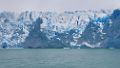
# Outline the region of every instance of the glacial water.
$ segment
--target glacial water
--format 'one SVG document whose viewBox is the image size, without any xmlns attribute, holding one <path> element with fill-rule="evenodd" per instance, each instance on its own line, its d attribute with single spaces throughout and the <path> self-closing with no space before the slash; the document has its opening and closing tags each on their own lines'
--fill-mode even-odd
<svg viewBox="0 0 120 68">
<path fill-rule="evenodd" d="M 120 68 L 120 50 L 118 49 L 0 49 L 0 68 Z"/>
</svg>

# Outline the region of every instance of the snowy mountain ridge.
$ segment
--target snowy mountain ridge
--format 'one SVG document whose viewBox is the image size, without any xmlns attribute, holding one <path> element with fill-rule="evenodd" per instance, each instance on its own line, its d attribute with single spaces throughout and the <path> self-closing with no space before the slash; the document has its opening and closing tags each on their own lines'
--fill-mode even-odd
<svg viewBox="0 0 120 68">
<path fill-rule="evenodd" d="M 120 10 L 118 9 L 110 11 L 105 10 L 97 11 L 79 11 L 69 12 L 67 11 L 62 13 L 52 12 L 36 12 L 32 11 L 30 12 L 28 11 L 19 13 L 11 12 L 0 12 L 0 44 L 1 48 L 62 48 L 66 47 L 73 48 L 108 48 L 112 47 L 114 48 L 118 48 L 120 47 L 118 41 L 119 43 L 119 38 L 117 38 L 117 39 L 118 42 L 111 41 L 111 39 L 113 39 L 112 33 L 115 37 L 114 36 L 115 41 L 117 36 L 119 37 L 119 25 Z M 107 42 L 110 40 L 111 42 Z M 117 32 L 118 34 L 116 34 Z"/>
</svg>

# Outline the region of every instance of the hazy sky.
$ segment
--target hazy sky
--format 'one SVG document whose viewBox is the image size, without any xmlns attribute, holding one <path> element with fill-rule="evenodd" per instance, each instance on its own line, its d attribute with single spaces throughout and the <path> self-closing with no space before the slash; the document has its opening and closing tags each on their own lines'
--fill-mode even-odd
<svg viewBox="0 0 120 68">
<path fill-rule="evenodd" d="M 0 0 L 0 10 L 4 10 L 15 11 L 19 11 L 30 10 L 41 11 L 41 10 L 45 11 L 49 10 L 50 11 L 63 11 L 68 10 L 66 11 L 73 10 L 87 10 L 92 9 L 92 10 L 107 9 L 120 8 L 120 0 Z"/>
</svg>

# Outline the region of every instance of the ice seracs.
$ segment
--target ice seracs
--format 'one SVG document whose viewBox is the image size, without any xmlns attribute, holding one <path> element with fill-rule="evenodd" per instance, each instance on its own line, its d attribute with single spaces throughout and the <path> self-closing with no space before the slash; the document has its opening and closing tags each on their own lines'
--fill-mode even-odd
<svg viewBox="0 0 120 68">
<path fill-rule="evenodd" d="M 108 39 L 110 31 L 109 33 L 109 29 L 113 26 L 114 23 L 112 19 L 111 18 L 112 15 L 115 10 L 105 10 L 95 11 L 90 10 L 86 11 L 75 11 L 69 12 L 71 11 L 66 11 L 61 13 L 53 12 L 45 12 L 27 11 L 19 13 L 13 12 L 0 12 L 0 45 L 2 48 L 3 44 L 6 44 L 8 48 L 25 47 L 23 46 L 26 41 L 26 38 L 31 35 L 31 36 L 35 37 L 33 39 L 36 40 L 36 45 L 38 46 L 33 45 L 33 47 L 43 48 L 50 48 L 55 47 L 53 48 L 75 47 L 79 47 L 79 48 L 84 46 L 92 48 L 96 48 L 103 47 L 103 48 L 105 47 L 101 45 L 104 44 L 104 40 Z M 33 34 L 37 33 L 39 34 L 33 35 L 31 33 L 31 31 L 37 27 L 39 26 L 40 27 L 36 29 L 40 32 L 35 32 L 33 31 Z M 40 24 L 35 25 L 35 23 L 39 23 L 41 21 L 37 21 L 38 19 L 42 20 Z M 38 43 L 42 40 L 43 44 L 43 45 Z M 32 48 L 32 46 L 29 46 L 28 44 L 28 47 Z M 27 41 L 27 43 L 31 43 L 32 44 L 31 42 Z M 37 38 L 37 39 L 35 39 L 36 36 Z M 39 38 L 40 38 L 39 41 L 38 38 Z M 32 39 L 32 37 L 30 38 Z M 27 47 L 27 45 L 25 46 Z"/>
</svg>

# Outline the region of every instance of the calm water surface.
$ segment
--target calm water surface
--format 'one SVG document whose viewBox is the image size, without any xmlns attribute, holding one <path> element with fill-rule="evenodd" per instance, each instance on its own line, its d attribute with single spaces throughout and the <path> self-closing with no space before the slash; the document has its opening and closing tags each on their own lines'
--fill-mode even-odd
<svg viewBox="0 0 120 68">
<path fill-rule="evenodd" d="M 120 68 L 120 50 L 118 49 L 0 49 L 0 68 Z"/>
</svg>

